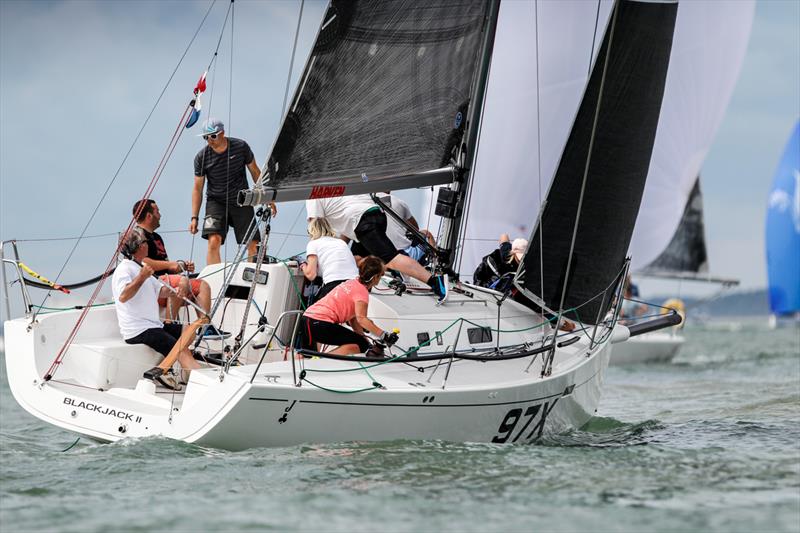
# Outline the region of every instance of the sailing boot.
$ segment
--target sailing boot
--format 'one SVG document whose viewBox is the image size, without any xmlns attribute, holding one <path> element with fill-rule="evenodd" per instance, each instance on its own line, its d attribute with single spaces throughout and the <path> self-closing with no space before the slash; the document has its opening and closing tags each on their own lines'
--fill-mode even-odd
<svg viewBox="0 0 800 533">
<path fill-rule="evenodd" d="M 449 279 L 447 274 L 432 276 L 427 283 L 432 288 L 434 293 L 437 297 L 438 304 L 442 304 L 447 300 L 448 294 Z"/>
</svg>

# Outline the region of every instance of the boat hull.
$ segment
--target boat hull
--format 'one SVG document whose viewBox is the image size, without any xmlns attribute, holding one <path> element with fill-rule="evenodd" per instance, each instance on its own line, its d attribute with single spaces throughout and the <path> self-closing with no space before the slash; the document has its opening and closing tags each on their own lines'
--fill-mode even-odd
<svg viewBox="0 0 800 533">
<path fill-rule="evenodd" d="M 530 358 L 488 362 L 456 360 L 448 373 L 447 361 L 420 369 L 401 364 L 379 365 L 368 375 L 348 362 L 315 359 L 297 362 L 293 370 L 291 361 L 264 363 L 256 374 L 254 365 L 235 367 L 225 374 L 214 367 L 193 372 L 184 396 L 161 391 L 155 395 L 151 383 L 141 380 L 134 387 L 97 390 L 67 379 L 41 380 L 41 369 L 34 365 L 36 344 L 44 337 L 38 323 L 29 331 L 24 320 L 6 322 L 6 362 L 12 394 L 24 409 L 43 421 L 99 441 L 111 442 L 130 437 L 164 436 L 207 446 L 232 450 L 311 443 L 416 439 L 468 442 L 529 443 L 544 435 L 582 427 L 593 415 L 600 400 L 604 374 L 612 347 L 608 341 L 589 352 L 579 342 L 563 350 L 563 357 L 556 360 L 551 377 L 541 378 L 541 359 L 529 366 Z M 313 372 L 350 364 L 356 370 L 342 375 Z M 382 387 L 351 394 L 350 392 L 371 386 L 371 379 L 380 383 Z M 308 378 L 295 385 L 301 362 Z"/>
<path fill-rule="evenodd" d="M 401 390 L 379 389 L 353 394 L 328 392 L 305 384 L 301 387 L 254 384 L 240 396 L 225 418 L 193 442 L 208 446 L 234 450 L 257 446 L 284 446 L 300 444 L 351 441 L 382 441 L 402 439 L 439 440 L 465 442 L 529 443 L 548 433 L 558 433 L 583 426 L 594 414 L 600 401 L 603 379 L 610 351 L 608 345 L 574 370 L 544 381 L 531 377 L 529 382 L 471 390 L 442 388 L 441 384 L 423 386 L 425 379 L 419 379 L 417 388 Z"/>
<path fill-rule="evenodd" d="M 685 342 L 685 337 L 671 332 L 654 332 L 631 338 L 626 342 L 614 344 L 611 359 L 611 365 L 626 365 L 646 363 L 666 363 L 672 360 Z"/>
</svg>

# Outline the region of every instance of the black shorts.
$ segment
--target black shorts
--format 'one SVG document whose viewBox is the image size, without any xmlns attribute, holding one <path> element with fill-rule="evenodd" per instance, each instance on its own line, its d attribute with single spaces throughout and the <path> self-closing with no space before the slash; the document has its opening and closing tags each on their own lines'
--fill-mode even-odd
<svg viewBox="0 0 800 533">
<path fill-rule="evenodd" d="M 216 234 L 221 235 L 224 244 L 230 226 L 233 227 L 237 244 L 242 244 L 247 235 L 255 216 L 253 207 L 243 207 L 230 205 L 215 199 L 207 198 L 205 215 L 202 230 L 202 237 L 208 239 L 209 235 Z M 256 232 L 251 240 L 255 241 L 260 241 L 260 232 Z"/>
<path fill-rule="evenodd" d="M 335 346 L 341 346 L 347 344 L 358 344 L 360 352 L 364 353 L 370 348 L 371 344 L 365 337 L 341 325 L 332 323 L 303 316 L 300 323 L 301 333 L 301 347 L 309 349 L 316 350 L 315 342 Z"/>
<path fill-rule="evenodd" d="M 146 330 L 135 337 L 124 340 L 128 344 L 144 344 L 148 346 L 166 357 L 177 342 L 182 332 L 182 325 L 175 323 L 167 323 L 161 328 L 151 328 Z"/>
<path fill-rule="evenodd" d="M 358 224 L 355 229 L 355 234 L 361 246 L 371 255 L 375 255 L 387 263 L 400 253 L 391 241 L 386 235 L 387 225 L 387 219 L 385 214 L 381 210 L 376 208 L 365 212 L 361 217 Z"/>
<path fill-rule="evenodd" d="M 325 284 L 321 287 L 315 296 L 314 300 L 317 301 L 321 300 L 324 296 L 331 292 L 334 288 L 340 284 L 348 280 L 337 280 Z"/>
</svg>

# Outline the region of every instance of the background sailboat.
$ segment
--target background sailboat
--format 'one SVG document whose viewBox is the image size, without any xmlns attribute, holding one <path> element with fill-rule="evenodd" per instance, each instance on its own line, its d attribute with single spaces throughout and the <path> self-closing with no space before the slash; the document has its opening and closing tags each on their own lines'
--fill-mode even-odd
<svg viewBox="0 0 800 533">
<path fill-rule="evenodd" d="M 766 223 L 766 253 L 768 277 L 768 290 L 771 315 L 770 324 L 776 326 L 779 317 L 793 316 L 796 322 L 800 322 L 800 121 L 798 121 L 784 151 L 774 177 L 769 196 Z"/>
<path fill-rule="evenodd" d="M 719 2 L 714 4 L 685 2 L 680 5 L 676 33 L 675 53 L 672 58 L 665 97 L 665 116 L 660 125 L 646 190 L 629 251 L 632 259 L 632 273 L 635 279 L 646 278 L 690 280 L 720 283 L 726 286 L 738 284 L 737 280 L 726 279 L 710 274 L 705 236 L 700 171 L 722 120 L 740 71 L 749 36 L 755 6 L 753 2 Z M 686 341 L 678 329 L 640 336 L 614 352 L 612 362 L 617 364 L 670 361 Z M 665 302 L 682 308 L 681 301 Z M 707 30 L 712 26 L 716 28 L 712 35 Z M 652 307 L 643 311 L 648 314 L 654 311 Z"/>
</svg>

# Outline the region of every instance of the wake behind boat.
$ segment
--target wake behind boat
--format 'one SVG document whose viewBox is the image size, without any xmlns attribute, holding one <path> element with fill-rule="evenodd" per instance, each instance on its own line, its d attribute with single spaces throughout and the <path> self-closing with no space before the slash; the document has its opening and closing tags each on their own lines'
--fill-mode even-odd
<svg viewBox="0 0 800 533">
<path fill-rule="evenodd" d="M 302 310 L 297 263 L 273 261 L 266 255 L 271 210 L 259 207 L 248 236 L 263 234 L 256 261 L 248 263 L 243 245 L 231 264 L 207 266 L 200 274 L 216 295 L 208 317 L 219 330 L 237 332 L 232 347 L 225 338 L 193 337 L 192 329 L 207 319 L 193 315 L 192 326 L 166 359 L 187 345 L 208 366 L 192 371 L 183 391 L 167 390 L 142 377 L 162 358 L 151 349 L 121 340 L 114 305 L 44 314 L 34 312 L 18 256 L 3 261 L 16 271 L 27 315 L 5 323 L 8 377 L 14 397 L 28 412 L 51 424 L 103 441 L 158 435 L 227 449 L 352 440 L 429 439 L 506 443 L 530 443 L 546 432 L 559 432 L 583 426 L 596 411 L 612 344 L 678 323 L 681 317 L 674 313 L 628 328 L 617 323 L 628 262 L 626 255 L 643 192 L 658 122 L 677 5 L 621 0 L 611 10 L 601 46 L 585 50 L 594 63 L 544 206 L 513 284 L 528 305 L 515 301 L 515 292 L 499 292 L 452 282 L 446 302 L 437 302 L 426 286 L 383 278 L 370 297 L 370 316 L 383 330 L 399 329 L 399 341 L 384 357 L 342 356 L 294 348 Z M 241 206 L 446 184 L 437 204 L 447 223 L 436 247 L 430 246 L 433 274 L 452 274 L 462 242 L 464 215 L 482 201 L 469 195 L 471 172 L 479 150 L 480 124 L 499 11 L 498 1 L 464 0 L 434 7 L 412 0 L 389 4 L 366 1 L 331 3 L 257 188 L 239 193 Z M 395 116 L 376 101 L 392 106 Z"/>
</svg>

